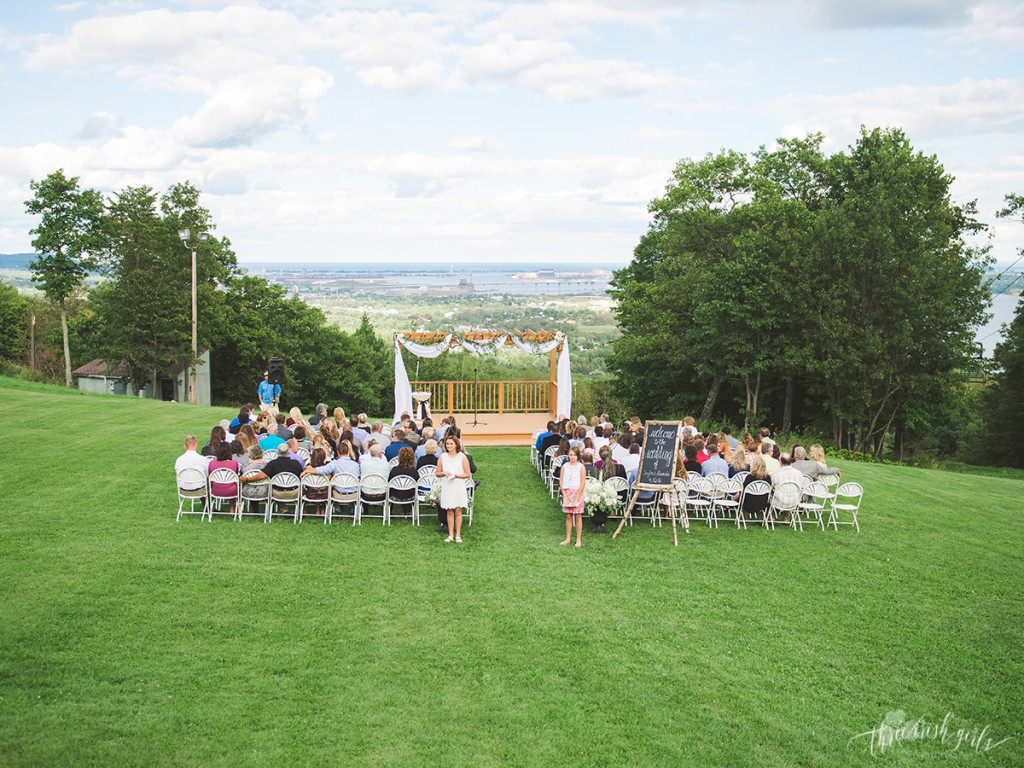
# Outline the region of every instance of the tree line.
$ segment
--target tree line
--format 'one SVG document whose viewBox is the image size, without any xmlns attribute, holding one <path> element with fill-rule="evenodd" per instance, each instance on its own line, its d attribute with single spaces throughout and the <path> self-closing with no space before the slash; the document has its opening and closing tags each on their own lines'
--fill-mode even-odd
<svg viewBox="0 0 1024 768">
<path fill-rule="evenodd" d="M 965 376 L 979 365 L 975 329 L 984 319 L 990 299 L 984 275 L 990 259 L 974 203 L 955 204 L 949 191 L 952 180 L 936 157 L 915 151 L 901 130 L 864 129 L 849 150 L 826 155 L 821 134 L 778 141 L 774 148 L 746 154 L 730 150 L 678 162 L 664 195 L 651 201 L 652 224 L 636 246 L 631 264 L 616 273 L 611 285 L 622 335 L 615 343 L 608 365 L 618 376 L 617 392 L 634 410 L 654 416 L 689 412 L 754 427 L 768 424 L 781 431 L 809 427 L 832 436 L 834 446 L 879 455 L 888 443 L 901 457 L 904 442 L 962 415 Z"/>
<path fill-rule="evenodd" d="M 287 361 L 284 389 L 289 403 L 310 410 L 320 400 L 344 405 L 349 410 L 378 413 L 389 409 L 392 381 L 389 350 L 365 317 L 352 335 L 327 324 L 323 312 L 261 278 L 242 273 L 228 237 L 218 237 L 211 213 L 199 203 L 200 191 L 188 182 L 173 185 L 161 194 L 147 186 L 127 187 L 107 198 L 59 170 L 30 185 L 33 195 L 26 203 L 26 211 L 39 217 L 32 243 L 37 255 L 28 265 L 34 280 L 58 312 L 65 384 L 70 386 L 72 366 L 100 357 L 113 369 L 124 363 L 127 379 L 137 391 L 182 359 L 191 362 L 191 253 L 179 236 L 179 230 L 210 234 L 196 249 L 198 344 L 211 350 L 211 395 L 215 402 L 250 402 L 253 398 L 268 357 L 279 356 Z M 25 362 L 31 302 L 6 285 L 0 293 L 0 328 L 6 359 Z M 83 283 L 91 272 L 104 278 L 83 297 Z M 71 304 L 77 311 L 69 318 Z"/>
</svg>

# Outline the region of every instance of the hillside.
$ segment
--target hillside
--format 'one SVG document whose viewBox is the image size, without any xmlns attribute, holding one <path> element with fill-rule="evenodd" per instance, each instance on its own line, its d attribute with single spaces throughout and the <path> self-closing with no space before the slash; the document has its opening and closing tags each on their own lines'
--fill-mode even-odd
<svg viewBox="0 0 1024 768">
<path fill-rule="evenodd" d="M 176 519 L 173 462 L 187 433 L 202 435 L 229 410 L 78 393 L 0 378 L 0 396 L 21 422 L 73 424 L 75 438 L 10 450 L 0 497 L 0 765 L 160 765 L 532 765 L 857 766 L 927 764 L 953 758 L 970 765 L 1017 766 L 1024 763 L 1024 600 L 1020 588 L 1024 531 L 1024 481 L 872 465 L 842 464 L 844 477 L 866 486 L 861 533 L 719 528 L 698 525 L 673 548 L 670 528 L 637 523 L 616 539 L 587 536 L 582 549 L 559 547 L 565 520 L 529 466 L 525 449 L 476 449 L 480 484 L 475 519 L 461 546 L 443 544 L 431 525 L 334 524 Z M 871 751 L 870 731 L 897 714 L 936 725 L 950 714 L 951 741 L 922 737 Z M 966 743 L 954 750 L 957 729 L 979 734 L 983 755 Z"/>
</svg>

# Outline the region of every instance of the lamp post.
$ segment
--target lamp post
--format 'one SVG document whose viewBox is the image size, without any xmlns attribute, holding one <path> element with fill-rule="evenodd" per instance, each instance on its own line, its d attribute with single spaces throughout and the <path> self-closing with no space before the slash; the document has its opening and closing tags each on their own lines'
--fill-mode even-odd
<svg viewBox="0 0 1024 768">
<path fill-rule="evenodd" d="M 191 323 L 192 345 L 191 382 L 191 401 L 193 405 L 197 405 L 196 379 L 197 381 L 196 367 L 198 360 L 197 331 L 197 280 L 196 249 L 197 245 L 208 241 L 210 235 L 205 232 L 198 233 L 196 237 L 197 243 L 189 244 L 190 230 L 186 228 L 177 232 L 185 248 L 191 251 Z"/>
</svg>

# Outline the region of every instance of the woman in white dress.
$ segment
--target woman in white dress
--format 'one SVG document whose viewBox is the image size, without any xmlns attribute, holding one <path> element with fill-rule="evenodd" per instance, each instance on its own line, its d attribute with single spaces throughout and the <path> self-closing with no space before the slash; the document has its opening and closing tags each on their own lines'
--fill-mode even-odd
<svg viewBox="0 0 1024 768">
<path fill-rule="evenodd" d="M 462 543 L 461 534 L 462 510 L 468 503 L 466 480 L 471 477 L 470 468 L 459 439 L 449 434 L 444 440 L 444 451 L 438 462 L 437 477 L 441 478 L 440 507 L 447 512 L 449 536 L 444 541 Z"/>
</svg>

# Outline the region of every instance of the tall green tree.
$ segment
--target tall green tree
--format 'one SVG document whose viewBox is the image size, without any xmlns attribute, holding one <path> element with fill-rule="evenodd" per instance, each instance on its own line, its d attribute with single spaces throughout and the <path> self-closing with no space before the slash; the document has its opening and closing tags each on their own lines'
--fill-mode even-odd
<svg viewBox="0 0 1024 768">
<path fill-rule="evenodd" d="M 46 297 L 59 305 L 63 338 L 65 385 L 71 387 L 71 362 L 67 326 L 66 299 L 78 287 L 95 264 L 104 246 L 102 227 L 104 204 L 102 195 L 97 190 L 80 188 L 78 177 L 68 178 L 61 169 L 49 174 L 43 181 L 30 181 L 33 197 L 25 202 L 27 212 L 41 217 L 38 225 L 29 232 L 36 236 L 31 242 L 38 255 L 29 264 L 33 280 L 41 286 Z"/>
<path fill-rule="evenodd" d="M 854 450 L 879 452 L 889 431 L 925 395 L 934 396 L 933 380 L 967 368 L 975 351 L 975 328 L 983 321 L 989 298 L 982 278 L 988 262 L 985 250 L 970 246 L 970 237 L 985 228 L 974 218 L 974 204 L 956 205 L 950 197 L 951 179 L 936 157 L 916 152 L 900 129 L 863 131 L 850 152 L 833 155 L 828 166 L 828 194 L 818 225 L 815 253 L 807 268 L 827 277 L 816 294 L 816 363 L 831 408 L 834 442 Z"/>
<path fill-rule="evenodd" d="M 19 294 L 16 288 L 0 283 L 0 358 L 20 363 L 25 363 L 27 328 L 29 314 L 28 301 Z"/>
</svg>

